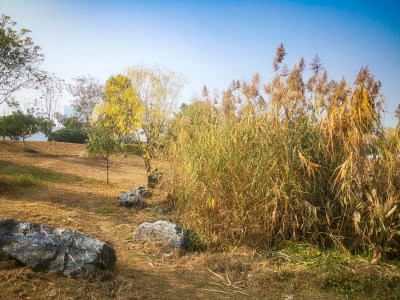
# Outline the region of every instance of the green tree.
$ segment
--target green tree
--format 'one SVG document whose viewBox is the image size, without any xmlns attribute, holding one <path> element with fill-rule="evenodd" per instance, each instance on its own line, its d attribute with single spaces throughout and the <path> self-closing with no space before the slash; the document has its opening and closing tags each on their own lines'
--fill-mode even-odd
<svg viewBox="0 0 400 300">
<path fill-rule="evenodd" d="M 6 15 L 2 15 L 0 19 L 0 104 L 8 101 L 14 92 L 27 85 L 36 81 L 40 73 L 39 68 L 40 63 L 43 61 L 43 55 L 39 53 L 40 47 L 34 44 L 32 40 L 28 35 L 30 31 L 26 29 L 22 29 L 18 31 L 13 28 L 17 24 Z"/>
<path fill-rule="evenodd" d="M 62 124 L 65 128 L 69 129 L 82 130 L 84 129 L 84 123 L 80 121 L 77 117 L 68 117 L 70 118 L 66 118 L 64 122 Z"/>
<path fill-rule="evenodd" d="M 43 118 L 37 117 L 30 113 L 24 113 L 19 110 L 17 112 L 13 112 L 11 115 L 5 116 L 0 118 L 0 128 L 2 136 L 7 136 L 13 140 L 18 140 L 22 137 L 22 143 L 25 150 L 26 148 L 25 139 L 40 131 L 44 127 L 48 126 L 47 122 Z"/>
<path fill-rule="evenodd" d="M 120 145 L 109 128 L 107 128 L 99 124 L 97 124 L 90 129 L 88 133 L 89 137 L 86 144 L 86 150 L 89 157 L 91 158 L 99 156 L 105 158 L 106 162 L 107 178 L 107 185 L 109 182 L 109 158 L 113 155 L 119 153 L 121 149 Z"/>
</svg>

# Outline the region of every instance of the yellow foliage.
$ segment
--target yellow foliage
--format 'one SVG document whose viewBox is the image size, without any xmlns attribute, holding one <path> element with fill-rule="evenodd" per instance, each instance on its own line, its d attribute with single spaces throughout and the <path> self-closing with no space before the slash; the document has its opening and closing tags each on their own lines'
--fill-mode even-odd
<svg viewBox="0 0 400 300">
<path fill-rule="evenodd" d="M 126 76 L 119 75 L 111 78 L 106 83 L 105 102 L 96 108 L 95 113 L 95 117 L 92 121 L 96 121 L 100 118 L 103 118 L 104 126 L 112 128 L 116 137 L 130 135 L 139 129 L 142 123 L 143 107 L 139 99 L 135 90 Z"/>
<path fill-rule="evenodd" d="M 137 136 L 144 135 L 145 141 L 139 141 L 142 148 L 143 156 L 149 178 L 151 175 L 151 158 L 157 148 L 159 148 L 163 135 L 166 131 L 168 118 L 171 116 L 180 93 L 183 82 L 178 75 L 160 66 L 146 67 L 138 65 L 132 68 L 128 68 L 123 75 L 112 77 L 107 81 L 105 96 L 105 102 L 96 109 L 94 121 L 102 119 L 106 127 L 111 127 L 116 138 Z"/>
</svg>

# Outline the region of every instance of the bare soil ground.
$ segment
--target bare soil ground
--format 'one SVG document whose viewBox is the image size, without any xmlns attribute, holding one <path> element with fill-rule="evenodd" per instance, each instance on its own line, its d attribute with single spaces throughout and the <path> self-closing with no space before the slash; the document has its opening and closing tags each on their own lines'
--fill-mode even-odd
<svg viewBox="0 0 400 300">
<path fill-rule="evenodd" d="M 19 141 L 0 142 L 0 216 L 35 222 L 48 226 L 69 228 L 85 233 L 111 244 L 117 252 L 117 263 L 114 270 L 104 271 L 94 275 L 77 278 L 66 278 L 58 274 L 34 272 L 5 257 L 0 257 L 0 299 L 284 299 L 287 295 L 295 299 L 345 299 L 349 297 L 364 299 L 366 295 L 380 299 L 384 299 L 399 295 L 399 269 L 391 265 L 373 266 L 366 262 L 336 266 L 334 273 L 328 265 L 316 269 L 300 263 L 293 264 L 289 256 L 283 254 L 261 255 L 248 250 L 241 249 L 226 253 L 214 253 L 207 251 L 199 253 L 187 252 L 171 252 L 153 245 L 134 243 L 132 233 L 141 222 L 174 219 L 166 207 L 160 192 L 155 191 L 155 195 L 146 202 L 146 208 L 139 211 L 117 207 L 117 195 L 140 185 L 144 186 L 146 182 L 144 165 L 140 157 L 132 156 L 116 158 L 110 169 L 110 185 L 105 184 L 105 161 L 100 159 L 90 160 L 86 158 L 83 145 L 52 142 L 27 142 L 29 151 L 24 151 Z M 384 279 L 377 291 L 374 279 Z M 334 275 L 343 271 L 341 278 Z M 339 281 L 343 277 L 346 282 Z"/>
</svg>

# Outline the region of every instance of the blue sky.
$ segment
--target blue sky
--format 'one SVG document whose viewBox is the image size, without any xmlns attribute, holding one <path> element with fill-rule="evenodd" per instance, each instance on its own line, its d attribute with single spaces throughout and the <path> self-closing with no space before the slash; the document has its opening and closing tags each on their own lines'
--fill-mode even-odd
<svg viewBox="0 0 400 300">
<path fill-rule="evenodd" d="M 385 119 L 385 125 L 394 126 L 393 112 L 400 101 L 396 88 L 400 87 L 400 1 L 211 1 L 48 1 L 0 0 L 0 12 L 9 16 L 21 26 L 30 29 L 35 43 L 40 45 L 45 56 L 43 68 L 67 80 L 85 74 L 91 74 L 102 81 L 138 63 L 150 64 L 159 63 L 186 76 L 188 83 L 183 93 L 183 102 L 189 102 L 193 93 L 200 94 L 204 83 L 211 91 L 214 87 L 221 91 L 234 79 L 248 79 L 257 71 L 266 83 L 271 77 L 271 67 L 276 48 L 283 42 L 287 51 L 286 63 L 292 67 L 302 56 L 308 64 L 317 52 L 321 58 L 331 79 L 338 80 L 344 75 L 347 81 L 353 80 L 361 67 L 367 65 L 378 80 L 382 81 L 382 90 L 388 102 L 387 110 L 391 112 Z M 66 96 L 63 103 L 70 101 Z"/>
</svg>

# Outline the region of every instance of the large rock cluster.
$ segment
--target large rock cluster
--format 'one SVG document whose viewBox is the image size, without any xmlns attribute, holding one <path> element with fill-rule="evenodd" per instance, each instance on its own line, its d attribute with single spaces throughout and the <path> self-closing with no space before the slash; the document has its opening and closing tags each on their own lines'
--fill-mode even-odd
<svg viewBox="0 0 400 300">
<path fill-rule="evenodd" d="M 114 249 L 106 243 L 84 234 L 72 230 L 60 228 L 53 228 L 30 222 L 17 221 L 13 219 L 2 217 L 0 220 L 0 253 L 4 254 L 35 270 L 45 270 L 55 272 L 60 272 L 67 276 L 75 276 L 89 273 L 93 273 L 100 269 L 106 269 L 114 266 L 116 261 L 116 254 Z"/>
</svg>

